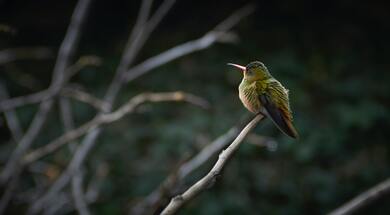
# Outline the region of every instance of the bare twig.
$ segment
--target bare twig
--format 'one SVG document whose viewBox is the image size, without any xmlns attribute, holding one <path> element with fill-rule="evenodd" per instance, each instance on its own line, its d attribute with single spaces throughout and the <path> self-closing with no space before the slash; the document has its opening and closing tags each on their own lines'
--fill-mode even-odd
<svg viewBox="0 0 390 215">
<path fill-rule="evenodd" d="M 11 154 L 3 170 L 0 175 L 0 183 L 5 183 L 13 174 L 17 172 L 20 167 L 20 159 L 28 149 L 31 145 L 33 141 L 37 136 L 43 126 L 52 105 L 52 101 L 42 102 L 38 111 L 35 116 L 29 128 L 25 134 L 20 141 L 16 148 Z"/>
<path fill-rule="evenodd" d="M 5 112 L 4 111 L 5 119 L 6 121 L 11 133 L 12 137 L 15 142 L 19 142 L 23 135 L 23 132 L 18 119 L 15 111 L 14 110 L 10 110 Z M 8 98 L 8 94 L 7 90 L 4 85 L 0 82 L 0 100 L 3 100 Z"/>
<path fill-rule="evenodd" d="M 73 129 L 74 127 L 74 123 L 73 114 L 70 102 L 68 98 L 60 98 L 59 100 L 59 104 L 61 119 L 62 123 L 64 127 L 64 131 L 67 132 Z"/>
<path fill-rule="evenodd" d="M 16 189 L 19 182 L 19 175 L 14 175 L 12 180 L 11 181 L 5 189 L 5 190 L 1 198 L 0 203 L 0 214 L 4 214 L 4 212 L 7 208 L 7 207 L 15 192 L 15 188 Z"/>
<path fill-rule="evenodd" d="M 153 0 L 143 0 L 141 6 L 136 22 L 134 26 L 127 42 L 126 47 L 123 53 L 119 64 L 116 70 L 115 75 L 105 95 L 104 100 L 112 106 L 117 95 L 122 87 L 123 83 L 122 76 L 133 62 L 135 58 L 144 44 L 148 38 L 148 35 L 144 35 L 147 21 L 151 8 Z"/>
<path fill-rule="evenodd" d="M 184 101 L 204 108 L 208 108 L 208 102 L 201 98 L 184 92 L 176 91 L 178 92 L 156 93 L 143 93 L 136 96 L 129 101 L 114 112 L 109 113 L 96 116 L 96 117 L 83 125 L 64 134 L 50 143 L 28 154 L 24 159 L 23 163 L 27 164 L 32 162 L 42 157 L 43 156 L 53 152 L 70 141 L 74 140 L 83 135 L 89 131 L 94 129 L 102 125 L 114 122 L 120 119 L 125 116 L 125 115 L 134 111 L 136 107 L 146 102 L 153 102 L 176 101 Z"/>
<path fill-rule="evenodd" d="M 91 180 L 87 187 L 86 194 L 85 192 L 85 197 L 88 203 L 90 203 L 94 202 L 98 199 L 99 193 L 99 188 L 108 174 L 110 169 L 109 170 L 109 166 L 105 162 L 98 164 L 98 168 L 97 166 L 94 176 L 91 178 L 95 180 Z"/>
<path fill-rule="evenodd" d="M 72 192 L 73 200 L 76 210 L 77 208 L 78 213 L 82 215 L 86 215 L 90 214 L 84 195 L 83 189 L 82 188 L 83 174 L 82 170 L 79 170 L 73 175 L 72 180 Z M 61 118 L 63 122 L 65 130 L 65 132 L 68 132 L 74 128 L 74 123 L 71 105 L 70 104 L 67 98 L 61 98 L 60 101 Z M 72 143 L 70 146 L 70 150 L 73 154 L 74 152 L 76 143 Z"/>
<path fill-rule="evenodd" d="M 72 76 L 86 66 L 93 65 L 97 66 L 101 64 L 100 58 L 93 56 L 84 56 L 80 57 L 78 61 L 73 65 L 69 66 L 69 59 L 65 59 L 64 57 L 69 58 L 73 54 L 75 47 L 71 47 L 75 44 L 70 44 L 70 42 L 77 43 L 77 42 L 84 17 L 86 12 L 83 13 L 83 14 L 75 12 L 72 17 L 72 21 L 70 25 L 66 36 L 59 51 L 58 56 L 55 67 L 55 74 L 60 74 L 56 71 L 64 70 L 63 74 L 67 72 L 66 77 L 60 76 L 61 82 L 65 82 Z M 55 85 L 52 83 L 48 89 L 28 95 L 18 97 L 9 99 L 8 100 L 0 101 L 0 112 L 6 110 L 12 109 L 29 104 L 33 104 L 49 99 L 57 94 L 60 87 Z M 87 10 L 87 8 L 81 8 L 81 6 L 88 7 L 88 5 L 80 5 L 80 10 Z M 44 52 L 44 48 L 40 48 L 35 52 Z M 17 49 L 18 52 L 22 52 L 26 50 L 23 49 Z M 9 50 L 4 50 L 4 54 L 9 52 Z M 89 5 L 89 0 L 85 3 Z M 62 60 L 59 60 L 61 56 Z M 53 79 L 54 82 L 54 76 Z"/>
<path fill-rule="evenodd" d="M 149 37 L 150 33 L 152 33 L 154 30 L 166 15 L 172 7 L 176 1 L 177 0 L 164 0 L 164 2 L 163 2 L 155 13 L 149 20 L 146 24 L 145 29 L 145 37 Z"/>
<path fill-rule="evenodd" d="M 45 90 L 30 94 L 31 95 L 22 96 L 5 100 L 0 102 L 0 112 L 12 109 L 29 104 L 32 104 L 47 100 L 48 99 L 54 95 L 54 91 L 47 89 L 45 89 Z"/>
<path fill-rule="evenodd" d="M 71 22 L 69 26 L 65 37 L 59 50 L 57 60 L 54 68 L 52 81 L 48 90 L 55 94 L 59 92 L 66 80 L 66 70 L 75 51 L 80 34 L 82 25 L 87 12 L 87 10 L 90 4 L 90 0 L 80 0 L 78 3 L 72 16 Z M 0 181 L 3 182 L 7 181 L 13 173 L 18 171 L 20 159 L 29 148 L 40 131 L 44 123 L 53 104 L 53 100 L 46 100 L 41 103 L 37 112 L 28 130 L 21 140 L 17 147 L 12 154 L 0 176 Z"/>
<path fill-rule="evenodd" d="M 390 178 L 389 178 L 384 181 L 378 184 L 366 191 L 360 194 L 351 200 L 340 207 L 329 213 L 329 215 L 346 215 L 353 214 L 364 207 L 386 195 L 390 193 Z"/>
<path fill-rule="evenodd" d="M 216 177 L 220 175 L 225 165 L 230 159 L 237 150 L 242 142 L 246 136 L 257 124 L 260 120 L 265 117 L 259 113 L 254 119 L 249 122 L 236 138 L 219 156 L 218 160 L 208 174 L 198 181 L 182 194 L 177 196 L 172 199 L 166 208 L 162 211 L 161 215 L 168 215 L 175 214 L 184 204 L 188 202 L 201 192 L 204 190 L 216 180 Z"/>
<path fill-rule="evenodd" d="M 60 90 L 60 87 L 54 87 L 53 84 L 49 88 L 44 90 L 27 95 L 21 96 L 0 101 L 0 112 L 17 108 L 22 106 L 41 102 L 50 99 L 58 94 L 58 90 Z M 74 75 L 85 67 L 91 65 L 96 66 L 101 64 L 100 59 L 95 56 L 82 56 L 74 65 L 67 67 L 65 72 L 63 72 L 67 74 L 63 78 L 62 82 L 64 83 L 70 79 Z"/>
<path fill-rule="evenodd" d="M 187 176 L 209 160 L 213 156 L 218 152 L 222 150 L 234 137 L 238 135 L 239 131 L 238 127 L 235 126 L 230 129 L 201 150 L 200 152 L 188 161 L 184 163 L 164 180 L 157 188 L 141 201 L 139 202 L 132 208 L 131 213 L 133 215 L 149 214 L 153 214 L 156 212 L 149 210 L 158 208 L 158 204 L 159 204 L 170 195 L 174 187 L 180 187 L 184 179 Z"/>
<path fill-rule="evenodd" d="M 85 56 L 81 56 L 76 63 L 69 67 L 67 73 L 68 78 L 69 78 L 75 75 L 84 68 L 88 66 L 99 66 L 102 64 L 102 60 L 97 56 L 91 55 L 87 55 Z"/>
<path fill-rule="evenodd" d="M 68 202 L 69 197 L 68 193 L 64 192 L 60 192 L 56 197 L 55 199 L 51 199 L 51 203 L 54 202 L 57 204 L 49 204 L 45 207 L 45 211 L 42 212 L 42 215 L 54 215 L 58 213 L 58 211 L 62 209 L 69 201 Z"/>
<path fill-rule="evenodd" d="M 26 59 L 30 60 L 36 60 L 47 59 L 53 57 L 53 54 L 51 50 L 45 47 L 26 47 L 22 48 L 16 48 L 1 50 L 0 53 L 0 65 L 3 64 L 18 60 L 22 60 Z"/>
<path fill-rule="evenodd" d="M 123 78 L 124 75 L 142 47 L 156 26 L 152 26 L 153 28 L 148 27 L 148 34 L 144 34 L 146 24 L 151 8 L 152 0 L 143 0 L 140 11 L 137 18 L 136 24 L 135 24 L 127 42 L 126 47 L 116 70 L 115 75 L 105 95 L 104 99 L 110 106 L 108 111 L 110 111 L 117 96 L 124 83 Z M 29 210 L 31 213 L 35 213 L 39 211 L 47 200 L 66 185 L 76 170 L 80 168 L 90 150 L 94 147 L 97 137 L 101 134 L 101 129 L 98 127 L 89 132 L 83 140 L 74 155 L 67 168 L 63 173 L 47 192 L 31 206 Z M 171 8 L 172 4 L 170 4 L 171 0 L 166 0 L 161 4 L 160 8 L 167 8 L 167 12 Z"/>
<path fill-rule="evenodd" d="M 21 127 L 15 111 L 11 110 L 4 113 L 6 121 L 11 132 L 12 137 L 15 142 L 18 142 L 22 137 L 23 136 Z M 0 203 L 0 214 L 3 214 L 8 205 L 8 204 L 12 198 L 14 191 L 19 180 L 19 177 L 15 175 L 13 180 L 12 181 L 5 189 L 1 198 Z M 9 96 L 7 90 L 0 81 L 0 99 L 5 99 Z"/>
<path fill-rule="evenodd" d="M 82 170 L 78 169 L 76 173 L 74 175 L 72 179 L 72 191 L 74 202 L 75 205 L 77 210 L 80 215 L 88 215 L 90 214 L 85 198 L 85 193 L 84 193 L 82 184 L 83 182 L 83 174 Z"/>
<path fill-rule="evenodd" d="M 217 42 L 226 42 L 225 37 L 229 35 L 228 30 L 238 23 L 238 21 L 252 13 L 254 10 L 254 5 L 247 5 L 234 13 L 215 27 L 214 29 L 208 32 L 202 37 L 198 39 L 187 42 L 176 46 L 153 57 L 148 59 L 127 71 L 125 77 L 126 81 L 131 81 L 144 74 L 160 66 L 178 58 L 189 54 L 198 51 L 205 49 Z"/>
<path fill-rule="evenodd" d="M 101 185 L 108 172 L 108 166 L 103 163 L 99 164 L 95 171 L 95 174 L 91 177 L 91 181 L 88 185 L 84 196 L 85 198 L 85 204 L 90 204 L 95 202 L 98 200 L 99 192 L 99 188 Z M 50 200 L 49 207 L 45 207 L 45 214 L 68 214 L 76 209 L 80 213 L 75 204 L 73 203 L 70 195 L 66 195 L 66 190 L 57 194 L 58 197 Z M 73 176 L 72 181 L 73 182 Z M 73 183 L 72 186 L 73 188 Z"/>
<path fill-rule="evenodd" d="M 108 110 L 109 106 L 110 105 L 106 102 L 98 98 L 97 98 L 90 94 L 80 90 L 67 87 L 61 91 L 61 95 L 67 97 L 69 97 L 88 104 L 96 108 L 96 109 L 104 112 Z"/>
</svg>

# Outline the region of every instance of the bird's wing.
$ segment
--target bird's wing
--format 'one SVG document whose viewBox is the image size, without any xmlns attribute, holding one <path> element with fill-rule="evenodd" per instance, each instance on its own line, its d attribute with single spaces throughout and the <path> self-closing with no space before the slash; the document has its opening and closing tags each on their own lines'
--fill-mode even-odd
<svg viewBox="0 0 390 215">
<path fill-rule="evenodd" d="M 268 84 L 268 86 L 264 93 L 260 94 L 259 99 L 261 103 L 265 107 L 266 113 L 272 120 L 277 126 L 278 128 L 289 136 L 294 138 L 298 138 L 298 134 L 292 123 L 293 119 L 289 105 L 288 90 L 283 87 L 278 81 L 274 80 Z"/>
</svg>

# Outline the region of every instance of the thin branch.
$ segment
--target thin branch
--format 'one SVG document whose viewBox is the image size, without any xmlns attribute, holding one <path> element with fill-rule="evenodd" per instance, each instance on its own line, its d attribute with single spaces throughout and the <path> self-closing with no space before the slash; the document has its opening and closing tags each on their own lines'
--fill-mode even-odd
<svg viewBox="0 0 390 215">
<path fill-rule="evenodd" d="M 352 214 L 356 212 L 365 207 L 371 203 L 390 193 L 390 178 L 389 178 L 384 181 L 378 184 L 366 191 L 360 194 L 351 200 L 340 207 L 329 213 L 329 215 L 347 215 Z"/>
<path fill-rule="evenodd" d="M 108 174 L 110 169 L 109 168 L 109 164 L 108 166 L 107 163 L 102 163 L 98 164 L 98 168 L 97 166 L 95 173 L 87 187 L 87 191 L 86 192 L 85 197 L 89 204 L 90 203 L 94 202 L 98 199 L 99 193 L 99 188 Z"/>
<path fill-rule="evenodd" d="M 92 55 L 88 55 L 84 56 L 81 56 L 76 63 L 69 67 L 68 66 L 67 73 L 68 79 L 69 79 L 75 75 L 83 69 L 88 66 L 100 66 L 102 63 L 102 61 L 100 57 Z"/>
<path fill-rule="evenodd" d="M 110 105 L 106 102 L 90 94 L 80 90 L 72 88 L 66 87 L 68 88 L 64 88 L 61 92 L 61 95 L 67 97 L 75 99 L 84 103 L 86 103 L 99 110 L 104 112 L 108 110 L 109 106 Z"/>
<path fill-rule="evenodd" d="M 215 27 L 214 31 L 220 32 L 224 32 L 227 31 L 233 27 L 237 24 L 238 24 L 241 19 L 249 15 L 255 11 L 255 5 L 251 3 L 249 3 L 238 10 L 222 22 Z"/>
<path fill-rule="evenodd" d="M 70 60 L 74 53 L 80 36 L 81 28 L 91 0 L 80 0 L 76 6 L 75 10 L 72 16 L 71 21 L 64 39 L 59 50 L 53 73 L 52 80 L 48 91 L 56 93 L 59 92 L 66 80 L 66 69 L 69 65 Z M 0 176 L 0 181 L 4 183 L 6 181 L 11 177 L 14 172 L 18 172 L 20 159 L 30 147 L 42 128 L 44 123 L 53 104 L 53 100 L 46 100 L 41 103 L 37 112 L 29 128 L 12 154 Z"/>
<path fill-rule="evenodd" d="M 83 172 L 80 170 L 73 175 L 72 180 L 72 195 L 74 204 L 79 214 L 84 215 L 89 215 L 90 213 L 87 205 L 82 187 L 83 176 Z M 60 104 L 61 118 L 64 125 L 65 132 L 68 132 L 74 128 L 74 122 L 73 118 L 72 109 L 68 99 L 64 98 L 60 98 Z M 71 143 L 70 148 L 71 153 L 74 153 L 76 145 L 76 143 Z"/>
<path fill-rule="evenodd" d="M 85 194 L 85 200 L 86 204 L 90 204 L 95 202 L 98 200 L 99 192 L 99 188 L 103 182 L 104 178 L 107 176 L 108 170 L 108 165 L 104 164 L 99 164 L 95 171 L 94 175 L 91 177 L 91 181 L 88 185 Z M 50 200 L 49 207 L 45 207 L 45 212 L 48 214 L 68 214 L 75 210 L 75 205 L 72 201 L 70 196 L 66 194 L 66 198 L 61 199 L 61 196 L 65 196 L 65 191 L 59 193 L 55 198 Z M 78 209 L 78 213 L 80 213 L 79 211 Z M 73 183 L 72 186 L 73 188 Z"/>
<path fill-rule="evenodd" d="M 75 126 L 73 125 L 75 124 L 73 114 L 72 108 L 70 102 L 68 98 L 64 98 L 62 97 L 60 98 L 59 99 L 59 103 L 60 115 L 62 123 L 64 127 L 64 133 L 68 132 L 74 129 Z M 70 142 L 70 144 L 68 144 L 68 148 L 70 153 L 73 154 L 76 149 L 77 145 L 77 143 L 75 142 Z"/>
<path fill-rule="evenodd" d="M 201 38 L 184 43 L 176 46 L 161 53 L 156 56 L 152 57 L 137 65 L 128 70 L 125 76 L 125 80 L 128 82 L 133 80 L 146 73 L 160 66 L 176 59 L 194 52 L 202 50 L 207 48 L 217 42 L 226 42 L 226 39 L 230 34 L 227 32 L 234 26 L 243 18 L 251 14 L 254 10 L 254 6 L 250 4 L 245 6 L 238 10 L 226 19 L 219 24 L 212 30 L 208 32 L 203 36 Z"/>
<path fill-rule="evenodd" d="M 138 54 L 141 48 L 148 39 L 148 35 L 144 35 L 147 21 L 151 8 L 153 0 L 143 0 L 141 6 L 136 22 L 134 26 L 127 42 L 124 50 L 119 64 L 116 70 L 115 75 L 105 95 L 104 100 L 110 104 L 110 109 L 113 104 L 116 97 L 122 87 L 123 83 L 122 76 L 133 62 Z"/>
<path fill-rule="evenodd" d="M 53 53 L 52 52 L 49 48 L 43 47 L 22 47 L 24 48 L 19 48 L 5 49 L 0 51 L 0 65 L 4 64 L 18 60 L 26 60 L 24 59 L 32 60 L 36 60 L 47 59 L 53 57 Z"/>
<path fill-rule="evenodd" d="M 61 190 L 71 179 L 71 177 L 75 174 L 70 174 L 70 172 L 74 173 L 73 169 L 74 170 L 73 166 L 68 166 L 68 168 L 59 177 L 46 193 L 43 194 L 43 197 L 38 198 L 30 207 L 28 210 L 28 214 L 36 214 L 41 210 L 45 203 L 51 204 L 50 201 L 52 201 L 54 197 L 56 197 Z"/>
<path fill-rule="evenodd" d="M 45 121 L 52 106 L 52 101 L 42 102 L 38 111 L 35 116 L 29 127 L 29 128 L 18 144 L 15 149 L 11 154 L 3 170 L 0 175 L 0 183 L 5 183 L 13 174 L 17 172 L 20 167 L 20 159 L 30 147 L 33 141 L 37 136 L 42 128 Z"/>
<path fill-rule="evenodd" d="M 54 87 L 50 87 L 44 90 L 27 95 L 21 96 L 0 101 L 0 112 L 17 108 L 26 105 L 33 104 L 45 101 L 52 98 L 58 94 L 58 89 Z M 74 75 L 85 67 L 88 66 L 98 66 L 101 62 L 99 58 L 95 56 L 82 56 L 74 65 L 67 67 L 66 72 L 65 70 L 66 75 L 62 81 L 65 83 L 67 81 Z"/>
<path fill-rule="evenodd" d="M 55 199 L 51 199 L 51 203 L 55 202 L 57 204 L 49 204 L 45 207 L 45 211 L 42 212 L 42 215 L 55 215 L 57 211 L 59 211 L 67 203 L 69 198 L 67 197 L 69 196 L 68 193 L 64 192 L 62 192 L 58 194 Z"/>
<path fill-rule="evenodd" d="M 4 112 L 5 119 L 12 136 L 12 138 L 15 142 L 19 142 L 23 135 L 23 132 L 21 127 L 17 116 L 15 111 L 14 110 L 10 110 Z M 8 98 L 8 92 L 4 85 L 0 82 L 0 100 L 3 100 Z"/>
<path fill-rule="evenodd" d="M 47 89 L 41 91 L 24 96 L 22 96 L 5 100 L 0 102 L 0 112 L 3 111 L 9 110 L 22 106 L 30 104 L 32 104 L 40 102 L 47 100 L 55 94 L 54 91 Z"/>
<path fill-rule="evenodd" d="M 201 150 L 201 151 L 188 161 L 184 163 L 164 180 L 157 188 L 141 201 L 136 204 L 132 209 L 130 214 L 134 215 L 138 215 L 145 214 L 146 210 L 148 214 L 154 214 L 155 211 L 151 212 L 150 209 L 160 208 L 157 206 L 172 193 L 174 187 L 180 187 L 184 180 L 189 174 L 193 172 L 206 162 L 213 156 L 218 152 L 222 150 L 234 137 L 238 135 L 239 131 L 238 127 L 236 126 L 228 130 L 227 132 L 220 136 Z"/>
<path fill-rule="evenodd" d="M 85 193 L 82 188 L 84 187 L 82 186 L 83 180 L 83 174 L 82 170 L 78 169 L 78 170 L 74 175 L 72 179 L 72 194 L 74 201 L 74 203 L 79 214 L 82 215 L 87 215 L 91 214 L 89 211 L 85 198 Z"/>
<path fill-rule="evenodd" d="M 60 98 L 59 101 L 60 115 L 62 123 L 64 127 L 64 131 L 67 132 L 73 129 L 74 127 L 74 123 L 73 114 L 70 102 L 69 103 L 69 99 L 65 98 Z"/>
<path fill-rule="evenodd" d="M 12 138 L 16 143 L 19 142 L 23 135 L 21 127 L 15 111 L 11 110 L 9 111 L 4 112 L 6 122 L 10 130 L 12 137 Z M 13 196 L 14 192 L 14 191 L 19 180 L 19 176 L 15 175 L 12 181 L 5 189 L 1 198 L 0 203 L 0 214 L 3 214 Z M 0 81 L 0 99 L 4 99 L 8 98 L 8 94 L 7 90 Z"/>
<path fill-rule="evenodd" d="M 4 214 L 5 209 L 6 210 L 9 203 L 15 193 L 15 191 L 19 182 L 19 175 L 14 175 L 12 180 L 11 181 L 5 189 L 5 190 L 1 198 L 0 203 L 0 214 Z"/>
<path fill-rule="evenodd" d="M 105 95 L 104 100 L 110 105 L 109 110 L 111 110 L 113 103 L 123 84 L 123 80 L 122 79 L 123 75 L 135 58 L 139 51 L 139 47 L 143 45 L 139 40 L 142 36 L 143 30 L 151 9 L 152 0 L 143 0 L 142 2 L 140 11 L 138 15 L 136 23 L 132 31 L 126 44 L 126 47 L 123 53 L 119 64 L 116 70 L 115 75 Z M 81 166 L 84 161 L 86 156 L 96 143 L 96 139 L 100 134 L 101 130 L 98 126 L 96 129 L 92 129 L 85 137 L 76 151 L 66 170 L 63 173 L 44 195 L 33 203 L 29 209 L 30 213 L 36 213 L 41 210 L 48 199 L 63 188 L 69 181 L 74 172 Z M 147 37 L 144 37 L 143 41 L 146 41 Z"/>
<path fill-rule="evenodd" d="M 149 37 L 150 33 L 152 33 L 154 30 L 166 15 L 172 7 L 176 1 L 177 0 L 165 0 L 160 6 L 154 14 L 149 20 L 146 24 L 145 33 L 146 37 Z"/>
<path fill-rule="evenodd" d="M 162 212 L 161 215 L 169 215 L 174 214 L 185 204 L 191 200 L 197 195 L 203 191 L 215 181 L 217 177 L 221 174 L 225 165 L 230 159 L 237 150 L 244 139 L 247 135 L 264 117 L 263 115 L 259 114 L 249 122 L 236 138 L 219 156 L 218 160 L 208 174 L 198 181 L 182 194 L 174 197 Z"/>
<path fill-rule="evenodd" d="M 65 76 L 66 71 L 70 64 L 71 58 L 74 53 L 80 36 L 81 28 L 83 24 L 88 8 L 90 4 L 91 0 L 80 0 L 77 5 L 73 14 L 65 37 L 60 47 L 54 69 L 52 81 L 50 87 L 46 90 L 26 96 L 23 96 L 0 102 L 0 111 L 2 111 L 20 106 L 26 104 L 36 103 L 45 100 L 54 95 L 57 94 L 63 83 L 66 79 Z"/>
<path fill-rule="evenodd" d="M 42 157 L 55 151 L 67 143 L 78 138 L 83 135 L 89 131 L 94 129 L 104 124 L 108 124 L 116 121 L 120 119 L 126 115 L 134 111 L 136 107 L 146 102 L 154 102 L 175 101 L 179 102 L 182 101 L 190 103 L 204 108 L 208 108 L 208 102 L 201 98 L 194 95 L 178 91 L 177 92 L 157 93 L 143 93 L 136 96 L 122 106 L 117 110 L 111 113 L 103 114 L 97 116 L 93 119 L 79 127 L 68 132 L 67 132 L 50 143 L 30 153 L 24 158 L 23 163 L 26 164 L 30 163 Z"/>
</svg>

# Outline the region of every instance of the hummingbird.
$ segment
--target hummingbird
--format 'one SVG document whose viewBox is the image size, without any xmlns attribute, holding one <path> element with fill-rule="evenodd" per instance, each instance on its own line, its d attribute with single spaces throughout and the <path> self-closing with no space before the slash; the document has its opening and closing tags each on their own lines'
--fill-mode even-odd
<svg viewBox="0 0 390 215">
<path fill-rule="evenodd" d="M 270 118 L 279 129 L 280 130 L 287 135 L 293 138 L 298 138 L 298 133 L 294 127 L 292 114 L 289 103 L 289 91 L 278 81 L 272 76 L 265 65 L 259 61 L 254 61 L 245 66 L 237 65 L 239 64 L 228 63 L 228 65 L 233 66 L 239 69 L 243 72 L 243 78 L 239 86 L 239 97 L 245 107 L 251 112 L 255 114 L 261 114 Z"/>
</svg>

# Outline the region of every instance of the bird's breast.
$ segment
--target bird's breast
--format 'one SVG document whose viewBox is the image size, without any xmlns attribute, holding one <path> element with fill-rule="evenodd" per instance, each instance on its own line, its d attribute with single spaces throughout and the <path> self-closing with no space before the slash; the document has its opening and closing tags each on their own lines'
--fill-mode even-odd
<svg viewBox="0 0 390 215">
<path fill-rule="evenodd" d="M 240 83 L 239 90 L 239 97 L 245 107 L 250 111 L 254 113 L 258 113 L 261 109 L 261 105 L 256 91 L 256 86 L 253 82 L 253 84 L 248 84 L 244 81 Z"/>
</svg>

